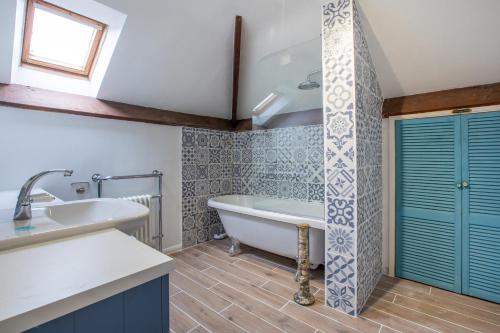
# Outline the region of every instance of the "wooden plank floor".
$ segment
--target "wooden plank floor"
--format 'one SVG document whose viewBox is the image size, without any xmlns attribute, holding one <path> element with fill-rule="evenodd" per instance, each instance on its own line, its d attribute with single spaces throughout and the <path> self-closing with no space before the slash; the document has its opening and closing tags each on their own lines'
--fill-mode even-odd
<svg viewBox="0 0 500 333">
<path fill-rule="evenodd" d="M 438 289 L 414 282 L 383 276 L 361 315 L 354 318 L 324 306 L 323 270 L 314 271 L 311 284 L 317 303 L 310 307 L 302 307 L 290 300 L 298 287 L 294 280 L 295 264 L 293 260 L 248 247 L 243 247 L 244 252 L 236 257 L 228 257 L 227 250 L 229 246 L 228 241 L 213 241 L 169 254 L 176 258 L 177 267 L 170 277 L 170 324 L 172 333 L 201 332 L 223 333 L 228 332 L 253 332 L 257 333 L 278 332 L 314 333 L 329 332 L 360 332 L 364 333 L 425 332 L 477 332 L 500 333 L 500 305 Z"/>
</svg>

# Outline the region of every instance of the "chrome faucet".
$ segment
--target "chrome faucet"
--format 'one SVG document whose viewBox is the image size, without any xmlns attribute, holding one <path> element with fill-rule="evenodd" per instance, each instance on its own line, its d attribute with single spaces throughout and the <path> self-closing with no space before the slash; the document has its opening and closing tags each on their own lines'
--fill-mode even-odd
<svg viewBox="0 0 500 333">
<path fill-rule="evenodd" d="M 14 220 L 24 220 L 31 219 L 32 215 L 31 208 L 31 192 L 34 185 L 38 180 L 46 175 L 53 173 L 64 173 L 65 178 L 73 174 L 73 170 L 59 169 L 50 170 L 41 172 L 31 177 L 25 182 L 20 191 L 17 202 L 14 215 Z"/>
</svg>

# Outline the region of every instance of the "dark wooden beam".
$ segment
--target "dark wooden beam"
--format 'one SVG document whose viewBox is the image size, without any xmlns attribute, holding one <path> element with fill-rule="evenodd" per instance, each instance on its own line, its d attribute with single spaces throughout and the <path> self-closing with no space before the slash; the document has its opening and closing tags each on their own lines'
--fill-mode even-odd
<svg viewBox="0 0 500 333">
<path fill-rule="evenodd" d="M 3 105 L 38 111 L 43 111 L 121 120 L 177 126 L 188 126 L 224 130 L 233 130 L 233 126 L 230 120 L 212 117 L 201 116 L 165 110 L 103 100 L 90 97 L 47 90 L 19 85 L 9 84 L 0 84 L 0 105 Z"/>
<path fill-rule="evenodd" d="M 242 16 L 236 16 L 235 19 L 234 43 L 233 45 L 234 49 L 233 60 L 233 71 L 232 94 L 232 120 L 233 126 L 236 126 L 237 118 L 238 99 L 239 85 L 240 62 L 241 48 L 242 22 Z"/>
<path fill-rule="evenodd" d="M 237 132 L 250 131 L 253 129 L 252 126 L 252 120 L 251 118 L 249 119 L 242 119 L 237 121 L 234 130 Z"/>
<path fill-rule="evenodd" d="M 383 112 L 384 117 L 430 112 L 444 110 L 448 110 L 486 106 L 493 105 L 500 105 L 500 82 L 492 84 L 468 87 L 407 96 L 387 99 L 384 101 Z"/>
</svg>

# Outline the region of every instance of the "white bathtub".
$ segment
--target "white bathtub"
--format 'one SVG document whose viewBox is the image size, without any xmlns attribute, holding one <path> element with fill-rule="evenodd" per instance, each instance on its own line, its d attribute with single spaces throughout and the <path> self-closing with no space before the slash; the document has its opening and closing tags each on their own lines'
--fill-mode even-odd
<svg viewBox="0 0 500 333">
<path fill-rule="evenodd" d="M 291 258 L 297 258 L 297 224 L 306 223 L 310 225 L 310 257 L 311 267 L 316 268 L 318 264 L 324 263 L 325 249 L 324 228 L 325 230 L 324 209 L 323 204 L 303 202 L 299 201 L 240 195 L 228 195 L 209 199 L 208 205 L 217 210 L 226 231 L 229 236 L 237 239 L 243 243 L 257 248 Z"/>
</svg>

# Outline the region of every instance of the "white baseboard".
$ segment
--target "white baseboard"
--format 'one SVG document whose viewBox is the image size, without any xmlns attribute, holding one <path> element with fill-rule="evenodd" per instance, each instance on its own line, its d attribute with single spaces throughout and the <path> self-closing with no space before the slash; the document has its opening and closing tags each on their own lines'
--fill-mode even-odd
<svg viewBox="0 0 500 333">
<path fill-rule="evenodd" d="M 171 246 L 168 247 L 163 249 L 163 253 L 166 253 L 176 251 L 181 249 L 182 247 L 182 243 L 181 243 L 179 244 L 178 244 Z"/>
</svg>

